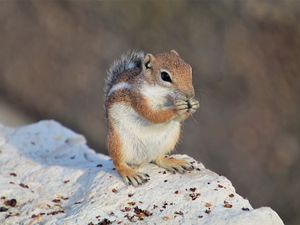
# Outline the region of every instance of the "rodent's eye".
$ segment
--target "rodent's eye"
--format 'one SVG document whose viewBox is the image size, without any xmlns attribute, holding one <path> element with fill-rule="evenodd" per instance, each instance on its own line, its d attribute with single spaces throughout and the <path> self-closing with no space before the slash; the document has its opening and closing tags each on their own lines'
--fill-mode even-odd
<svg viewBox="0 0 300 225">
<path fill-rule="evenodd" d="M 163 71 L 159 74 L 161 74 L 161 78 L 163 81 L 170 82 L 171 84 L 172 81 L 170 75 L 165 71 Z"/>
</svg>

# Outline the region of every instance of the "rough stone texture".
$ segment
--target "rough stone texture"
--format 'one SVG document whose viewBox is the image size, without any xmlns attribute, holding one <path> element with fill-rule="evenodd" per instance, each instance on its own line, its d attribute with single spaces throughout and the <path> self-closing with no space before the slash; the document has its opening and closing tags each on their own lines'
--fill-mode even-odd
<svg viewBox="0 0 300 225">
<path fill-rule="evenodd" d="M 150 164 L 141 169 L 150 174 L 151 178 L 147 184 L 137 188 L 124 185 L 114 168 L 109 157 L 96 153 L 86 145 L 85 138 L 53 121 L 43 121 L 36 124 L 15 129 L 0 126 L 0 224 L 97 224 L 102 221 L 104 225 L 110 221 L 114 224 L 127 224 L 134 221 L 141 224 L 273 224 L 284 224 L 276 213 L 268 207 L 253 209 L 247 200 L 235 193 L 235 189 L 228 179 L 207 169 L 201 163 L 193 162 L 197 170 L 183 175 L 173 175 L 154 165 Z M 182 154 L 177 157 L 187 157 Z"/>
</svg>

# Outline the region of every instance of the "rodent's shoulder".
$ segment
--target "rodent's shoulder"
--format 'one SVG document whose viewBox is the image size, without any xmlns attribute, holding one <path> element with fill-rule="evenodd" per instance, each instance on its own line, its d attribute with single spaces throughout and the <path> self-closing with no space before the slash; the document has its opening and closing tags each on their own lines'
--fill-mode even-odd
<svg viewBox="0 0 300 225">
<path fill-rule="evenodd" d="M 128 81 L 126 80 L 130 78 L 130 76 L 135 76 L 139 74 L 142 69 L 142 65 L 144 58 L 144 52 L 140 51 L 130 51 L 125 54 L 122 55 L 119 59 L 115 60 L 111 67 L 109 69 L 107 73 L 107 77 L 105 83 L 105 94 L 107 95 L 114 84 L 115 84 L 119 81 Z"/>
</svg>

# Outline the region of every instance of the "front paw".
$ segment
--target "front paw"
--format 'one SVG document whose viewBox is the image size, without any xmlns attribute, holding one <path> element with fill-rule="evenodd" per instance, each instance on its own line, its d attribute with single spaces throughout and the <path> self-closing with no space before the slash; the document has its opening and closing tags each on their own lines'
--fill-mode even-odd
<svg viewBox="0 0 300 225">
<path fill-rule="evenodd" d="M 195 99 L 185 99 L 187 100 L 180 99 L 175 102 L 176 111 L 178 115 L 177 119 L 175 120 L 182 121 L 186 119 L 199 108 L 200 104 L 198 103 L 200 102 Z"/>
<path fill-rule="evenodd" d="M 189 104 L 188 100 L 184 100 L 180 99 L 181 100 L 176 100 L 175 104 L 176 110 L 178 114 L 183 114 L 187 112 L 188 112 L 189 108 Z"/>
<path fill-rule="evenodd" d="M 188 101 L 189 107 L 189 111 L 192 113 L 196 112 L 196 111 L 200 106 L 200 104 L 198 100 L 194 99 L 189 99 Z"/>
</svg>

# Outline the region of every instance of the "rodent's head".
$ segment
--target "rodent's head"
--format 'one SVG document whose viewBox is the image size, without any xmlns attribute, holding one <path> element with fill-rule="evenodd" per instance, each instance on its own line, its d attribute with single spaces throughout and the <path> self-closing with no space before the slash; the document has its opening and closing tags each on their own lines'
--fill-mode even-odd
<svg viewBox="0 0 300 225">
<path fill-rule="evenodd" d="M 192 70 L 191 66 L 184 61 L 175 50 L 171 50 L 171 51 L 167 53 L 163 53 L 155 55 L 150 54 L 146 54 L 143 64 L 143 68 L 146 82 L 153 85 L 158 85 L 165 88 L 170 90 L 170 92 L 174 92 L 178 96 L 185 97 L 189 99 L 194 97 L 194 90 L 192 82 Z"/>
</svg>

